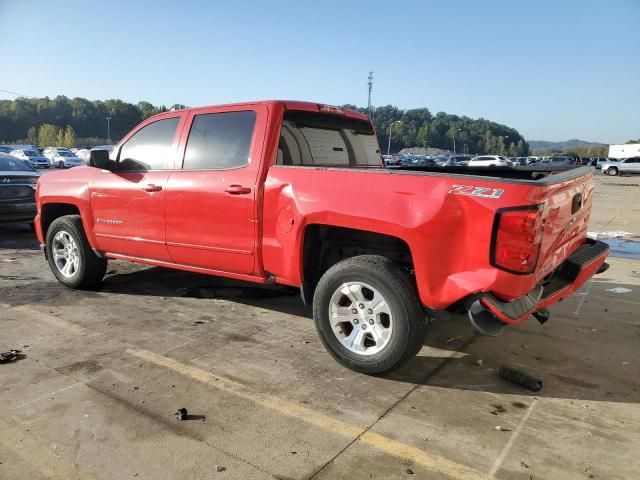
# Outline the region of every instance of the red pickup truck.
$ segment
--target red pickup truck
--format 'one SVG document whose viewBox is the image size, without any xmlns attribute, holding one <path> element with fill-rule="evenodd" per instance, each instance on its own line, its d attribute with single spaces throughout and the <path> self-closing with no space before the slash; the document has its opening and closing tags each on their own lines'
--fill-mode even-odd
<svg viewBox="0 0 640 480">
<path fill-rule="evenodd" d="M 384 168 L 374 128 L 366 115 L 337 107 L 297 101 L 268 101 L 170 111 L 147 119 L 126 135 L 110 153 L 93 151 L 89 166 L 49 173 L 37 182 L 36 232 L 54 276 L 65 286 L 78 289 L 96 288 L 103 279 L 108 259 L 120 259 L 261 283 L 299 287 L 304 301 L 313 304 L 313 315 L 320 338 L 330 354 L 346 367 L 369 374 L 390 372 L 409 360 L 421 349 L 429 319 L 442 310 L 466 310 L 473 325 L 484 334 L 497 335 L 505 325 L 520 323 L 533 315 L 543 322 L 548 318 L 547 307 L 571 294 L 593 275 L 606 269 L 607 244 L 585 238 L 593 193 L 592 167 L 581 167 L 563 170 L 504 167 L 430 167 Z"/>
</svg>

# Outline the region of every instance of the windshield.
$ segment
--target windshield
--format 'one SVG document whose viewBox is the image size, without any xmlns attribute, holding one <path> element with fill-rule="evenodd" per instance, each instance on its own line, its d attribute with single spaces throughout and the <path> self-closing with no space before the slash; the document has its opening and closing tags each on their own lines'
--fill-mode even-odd
<svg viewBox="0 0 640 480">
<path fill-rule="evenodd" d="M 25 149 L 24 154 L 29 157 L 33 157 L 38 156 L 38 153 L 32 150 L 26 150 Z"/>
<path fill-rule="evenodd" d="M 59 156 L 64 157 L 74 157 L 74 154 L 68 151 L 60 151 L 59 154 Z"/>
<path fill-rule="evenodd" d="M 5 171 L 28 172 L 37 172 L 25 163 L 19 160 L 14 159 L 3 155 L 4 156 L 0 156 L 0 171 Z"/>
<path fill-rule="evenodd" d="M 306 166 L 382 166 L 382 159 L 376 135 L 370 123 L 366 121 L 342 116 L 296 111 L 290 111 L 285 114 L 280 134 L 280 141 L 278 151 L 278 164 L 283 165 Z"/>
</svg>

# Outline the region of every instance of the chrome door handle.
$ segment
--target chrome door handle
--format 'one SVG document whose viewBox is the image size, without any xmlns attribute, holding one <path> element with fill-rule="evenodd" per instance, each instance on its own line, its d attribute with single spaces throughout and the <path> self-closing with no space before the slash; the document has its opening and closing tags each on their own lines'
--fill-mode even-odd
<svg viewBox="0 0 640 480">
<path fill-rule="evenodd" d="M 151 184 L 149 184 L 144 187 L 143 188 L 144 191 L 149 192 L 157 192 L 162 190 L 162 186 Z"/>
</svg>

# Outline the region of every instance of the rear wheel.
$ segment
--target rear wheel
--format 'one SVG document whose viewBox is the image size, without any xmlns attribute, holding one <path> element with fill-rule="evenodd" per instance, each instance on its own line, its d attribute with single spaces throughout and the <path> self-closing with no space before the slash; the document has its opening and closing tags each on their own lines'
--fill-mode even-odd
<svg viewBox="0 0 640 480">
<path fill-rule="evenodd" d="M 46 243 L 48 262 L 53 273 L 59 282 L 68 288 L 77 289 L 92 289 L 100 284 L 106 272 L 107 260 L 97 256 L 90 246 L 84 232 L 80 215 L 70 215 L 58 218 L 49 227 L 46 237 Z"/>
<path fill-rule="evenodd" d="M 422 347 L 427 326 L 426 316 L 418 302 L 415 290 L 407 274 L 396 264 L 386 257 L 370 255 L 363 255 L 344 260 L 330 268 L 321 278 L 315 292 L 313 306 L 314 321 L 321 340 L 328 352 L 342 365 L 355 371 L 368 374 L 382 374 L 397 369 L 411 359 Z"/>
<path fill-rule="evenodd" d="M 609 167 L 606 173 L 610 176 L 614 176 L 618 175 L 618 168 L 616 167 Z"/>
</svg>

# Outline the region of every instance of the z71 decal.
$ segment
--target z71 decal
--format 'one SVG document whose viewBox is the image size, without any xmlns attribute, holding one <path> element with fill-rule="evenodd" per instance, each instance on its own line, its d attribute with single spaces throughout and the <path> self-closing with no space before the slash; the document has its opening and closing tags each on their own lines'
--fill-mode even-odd
<svg viewBox="0 0 640 480">
<path fill-rule="evenodd" d="M 453 185 L 448 193 L 453 194 L 472 196 L 487 198 L 491 198 L 496 199 L 501 197 L 504 192 L 504 189 L 496 189 L 492 188 L 482 187 L 463 185 Z"/>
</svg>

